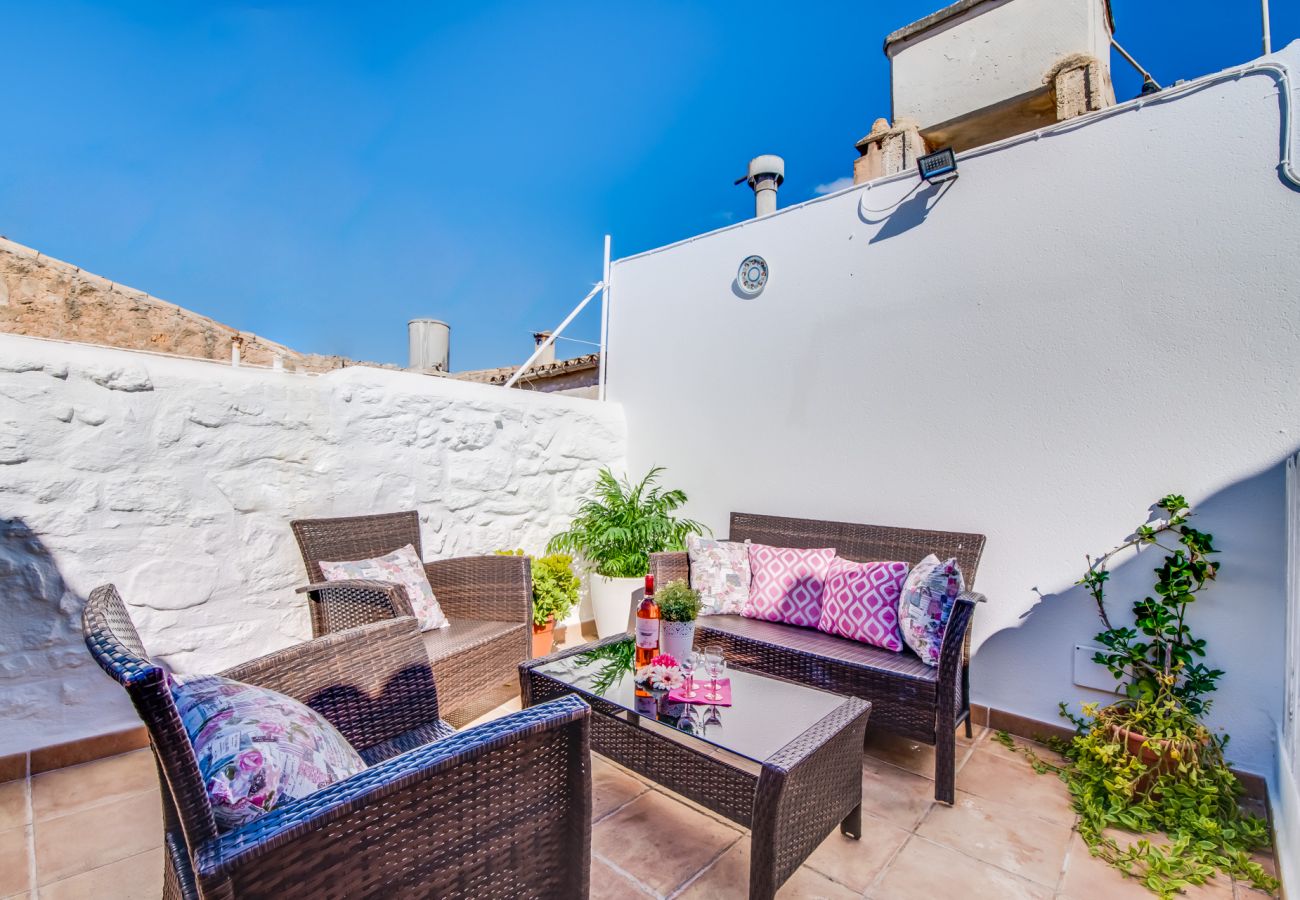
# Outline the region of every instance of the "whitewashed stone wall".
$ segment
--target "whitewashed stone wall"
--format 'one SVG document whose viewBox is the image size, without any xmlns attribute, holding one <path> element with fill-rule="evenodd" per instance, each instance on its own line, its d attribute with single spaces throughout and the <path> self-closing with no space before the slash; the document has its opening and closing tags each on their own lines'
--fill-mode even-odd
<svg viewBox="0 0 1300 900">
<path fill-rule="evenodd" d="M 373 369 L 351 368 L 313 378 L 0 334 L 0 723 L 0 755 L 126 727 L 138 722 L 120 689 L 98 670 L 82 645 L 79 613 L 91 588 L 111 580 L 124 594 L 148 650 L 180 671 L 211 671 L 310 637 L 305 601 L 293 592 L 305 577 L 287 522 L 297 517 L 419 509 L 426 557 L 441 558 L 516 546 L 538 551 L 568 520 L 601 465 L 622 466 L 625 449 L 623 415 L 616 405 Z"/>
</svg>

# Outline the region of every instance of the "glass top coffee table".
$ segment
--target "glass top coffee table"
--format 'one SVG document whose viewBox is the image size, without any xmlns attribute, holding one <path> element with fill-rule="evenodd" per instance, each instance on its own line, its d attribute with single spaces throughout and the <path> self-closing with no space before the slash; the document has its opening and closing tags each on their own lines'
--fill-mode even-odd
<svg viewBox="0 0 1300 900">
<path fill-rule="evenodd" d="M 632 636 L 621 635 L 521 664 L 521 693 L 526 706 L 577 693 L 593 707 L 591 742 L 594 750 L 637 773 L 752 830 L 750 898 L 769 898 L 837 826 L 852 838 L 860 837 L 862 748 L 870 703 L 729 666 L 733 705 L 722 707 L 668 702 L 665 696 L 637 691 L 632 675 Z M 708 679 L 696 679 L 696 686 L 707 687 Z"/>
</svg>

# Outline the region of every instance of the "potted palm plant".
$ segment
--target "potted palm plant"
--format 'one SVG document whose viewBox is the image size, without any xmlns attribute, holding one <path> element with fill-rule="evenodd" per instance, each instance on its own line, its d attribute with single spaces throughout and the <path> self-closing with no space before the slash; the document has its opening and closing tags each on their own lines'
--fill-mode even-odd
<svg viewBox="0 0 1300 900">
<path fill-rule="evenodd" d="M 693 520 L 676 518 L 674 514 L 688 499 L 681 490 L 662 490 L 656 483 L 663 469 L 655 466 L 638 483 L 617 479 L 607 468 L 600 471 L 591 496 L 584 501 L 569 528 L 551 539 L 547 552 L 563 552 L 583 557 L 592 572 L 591 596 L 598 634 L 604 638 L 628 630 L 632 596 L 648 572 L 650 553 L 684 549 L 686 536 L 703 532 L 703 526 Z"/>
<path fill-rule="evenodd" d="M 660 609 L 661 623 L 660 652 L 671 656 L 680 661 L 686 659 L 693 647 L 697 617 L 701 607 L 700 595 L 683 580 L 675 580 L 658 591 L 655 598 Z"/>
<path fill-rule="evenodd" d="M 566 554 L 557 553 L 531 559 L 532 588 L 532 654 L 534 658 L 549 654 L 553 648 L 555 623 L 566 616 L 579 600 L 579 580 L 572 567 L 572 558 Z M 511 551 L 497 551 L 498 555 L 527 556 L 523 549 Z"/>
</svg>

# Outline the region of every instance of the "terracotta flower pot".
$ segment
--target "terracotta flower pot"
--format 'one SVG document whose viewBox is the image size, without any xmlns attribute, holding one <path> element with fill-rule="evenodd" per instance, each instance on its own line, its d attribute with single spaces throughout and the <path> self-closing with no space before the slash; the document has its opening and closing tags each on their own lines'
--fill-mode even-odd
<svg viewBox="0 0 1300 900">
<path fill-rule="evenodd" d="M 551 653 L 554 645 L 554 635 L 555 619 L 551 616 L 544 625 L 532 624 L 532 658 L 542 657 Z"/>
<path fill-rule="evenodd" d="M 1158 776 L 1176 771 L 1180 760 L 1187 749 L 1177 746 L 1180 742 L 1164 739 L 1153 739 L 1141 733 L 1122 728 L 1117 725 L 1109 725 L 1108 730 L 1113 739 L 1123 744 L 1128 754 L 1140 760 L 1148 769 L 1147 773 L 1140 778 L 1137 785 L 1138 789 L 1144 791 L 1148 789 Z"/>
</svg>

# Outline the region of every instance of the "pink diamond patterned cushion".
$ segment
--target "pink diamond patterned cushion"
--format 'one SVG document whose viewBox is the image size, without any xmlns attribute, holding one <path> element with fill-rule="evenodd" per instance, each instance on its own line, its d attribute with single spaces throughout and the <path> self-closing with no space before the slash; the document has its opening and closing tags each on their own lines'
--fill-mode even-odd
<svg viewBox="0 0 1300 900">
<path fill-rule="evenodd" d="M 329 722 L 308 706 L 274 691 L 212 675 L 172 676 L 170 687 L 181 721 L 192 744 L 217 827 L 224 832 L 243 825 L 292 800 L 301 799 L 322 788 L 366 769 L 365 763 L 350 744 Z"/>
<path fill-rule="evenodd" d="M 814 549 L 779 548 L 760 544 L 749 544 L 749 554 L 752 579 L 749 596 L 742 615 L 752 618 L 816 628 L 820 620 L 823 591 L 827 570 L 836 553 L 834 548 Z"/>
<path fill-rule="evenodd" d="M 946 626 L 955 599 L 964 589 L 964 579 L 954 557 L 942 562 L 931 553 L 911 571 L 905 581 L 900 599 L 899 622 L 904 641 L 923 661 L 932 666 L 938 666 Z"/>
<path fill-rule="evenodd" d="M 827 573 L 818 628 L 822 631 L 896 652 L 902 651 L 904 646 L 898 620 L 899 600 L 904 580 L 909 570 L 908 564 L 903 562 L 855 562 L 836 557 L 831 560 Z"/>
<path fill-rule="evenodd" d="M 373 559 L 335 562 L 321 561 L 320 565 L 325 581 L 368 579 L 401 585 L 405 590 L 421 629 L 426 630 L 451 627 L 437 601 L 420 558 L 413 545 L 409 544 L 384 556 Z"/>
</svg>

